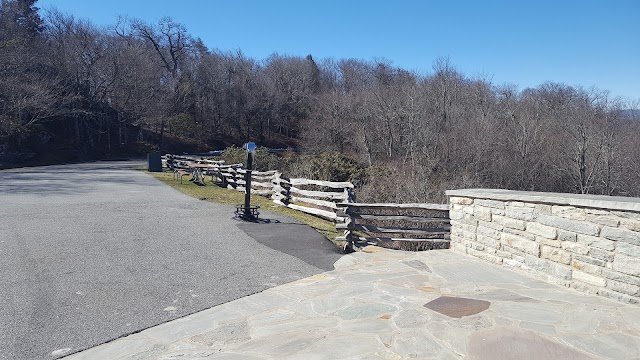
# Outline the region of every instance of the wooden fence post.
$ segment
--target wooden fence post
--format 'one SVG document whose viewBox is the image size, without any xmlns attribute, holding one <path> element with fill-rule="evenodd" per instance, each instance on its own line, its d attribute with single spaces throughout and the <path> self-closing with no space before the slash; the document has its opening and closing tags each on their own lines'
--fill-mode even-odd
<svg viewBox="0 0 640 360">
<path fill-rule="evenodd" d="M 228 185 L 227 177 L 223 174 L 222 173 L 223 169 L 219 167 L 218 172 L 219 170 L 220 175 L 221 183 L 222 181 L 222 186 L 225 188 L 227 188 L 229 184 Z"/>
<path fill-rule="evenodd" d="M 343 248 L 345 253 L 349 253 L 354 251 L 354 241 L 352 232 L 351 227 L 353 220 L 351 216 L 351 209 L 349 208 L 348 201 L 344 201 L 346 202 L 337 204 L 336 217 L 344 219 L 344 223 L 340 227 L 344 229 L 343 236 L 335 239 L 345 241 Z M 345 188 L 345 194 L 347 191 Z M 336 227 L 338 228 L 337 224 L 336 222 Z"/>
</svg>

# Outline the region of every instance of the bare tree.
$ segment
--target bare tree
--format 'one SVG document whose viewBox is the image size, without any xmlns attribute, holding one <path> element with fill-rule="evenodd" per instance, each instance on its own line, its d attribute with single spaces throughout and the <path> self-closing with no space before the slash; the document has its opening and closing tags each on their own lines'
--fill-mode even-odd
<svg viewBox="0 0 640 360">
<path fill-rule="evenodd" d="M 174 22 L 170 17 L 163 17 L 155 27 L 140 20 L 134 20 L 130 22 L 130 34 L 143 40 L 155 53 L 160 65 L 166 72 L 159 81 L 166 89 L 166 93 L 170 97 L 163 99 L 165 101 L 171 101 L 171 98 L 175 99 L 175 94 L 177 90 L 179 77 L 188 65 L 189 55 L 193 45 L 193 39 L 187 32 L 185 27 L 181 24 Z M 169 117 L 176 114 L 169 113 L 160 116 L 160 148 L 162 148 L 166 122 Z"/>
</svg>

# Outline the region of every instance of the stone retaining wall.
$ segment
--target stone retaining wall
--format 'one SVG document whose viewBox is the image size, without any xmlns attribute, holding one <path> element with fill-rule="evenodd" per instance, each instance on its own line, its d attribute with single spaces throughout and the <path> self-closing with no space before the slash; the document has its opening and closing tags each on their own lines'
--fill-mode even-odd
<svg viewBox="0 0 640 360">
<path fill-rule="evenodd" d="M 615 299 L 623 302 L 640 304 L 640 198 L 633 198 L 478 189 L 446 191 L 450 201 L 451 235 L 451 248 L 455 251 L 465 253 L 496 264 L 527 270 L 546 280 L 582 291 Z"/>
</svg>

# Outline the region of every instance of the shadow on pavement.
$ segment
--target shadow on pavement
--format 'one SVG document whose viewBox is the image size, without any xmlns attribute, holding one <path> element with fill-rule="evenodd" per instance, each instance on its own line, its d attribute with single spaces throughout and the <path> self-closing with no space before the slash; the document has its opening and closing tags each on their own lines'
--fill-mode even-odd
<svg viewBox="0 0 640 360">
<path fill-rule="evenodd" d="M 270 248 L 295 257 L 311 265 L 326 271 L 334 270 L 333 264 L 343 255 L 342 251 L 321 234 L 309 226 L 286 216 L 265 211 L 260 214 L 265 217 L 255 222 L 238 220 L 237 226 L 248 235 L 258 242 Z"/>
<path fill-rule="evenodd" d="M 68 165 L 56 165 L 41 167 L 10 169 L 0 171 L 1 182 L 0 183 L 0 193 L 19 195 L 75 195 L 88 192 L 104 184 L 143 185 L 139 178 L 134 179 L 123 174 L 113 175 L 113 170 L 123 169 L 122 163 L 95 163 Z M 138 164 L 132 163 L 131 168 Z"/>
</svg>

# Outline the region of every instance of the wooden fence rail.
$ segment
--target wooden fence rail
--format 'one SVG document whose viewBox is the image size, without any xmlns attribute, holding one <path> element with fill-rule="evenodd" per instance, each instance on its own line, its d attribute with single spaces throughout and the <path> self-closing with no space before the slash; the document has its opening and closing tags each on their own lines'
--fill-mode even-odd
<svg viewBox="0 0 640 360">
<path fill-rule="evenodd" d="M 353 202 L 355 198 L 353 190 L 354 186 L 351 182 L 334 182 L 297 178 L 287 178 L 278 173 L 274 176 L 273 185 L 273 192 L 271 199 L 276 203 L 297 210 L 318 216 L 336 222 L 344 221 L 345 219 L 336 215 L 337 203 L 347 202 Z"/>
<path fill-rule="evenodd" d="M 344 231 L 344 235 L 335 239 L 347 242 L 345 248 L 352 248 L 355 243 L 361 242 L 377 244 L 383 242 L 414 243 L 421 250 L 448 248 L 450 231 L 449 206 L 445 204 L 428 204 L 424 203 L 406 204 L 372 203 L 338 203 L 337 216 L 344 218 L 344 222 L 336 224 L 336 229 Z"/>
<path fill-rule="evenodd" d="M 379 203 L 356 203 L 353 184 L 349 182 L 335 182 L 298 178 L 289 178 L 275 170 L 270 171 L 252 171 L 251 192 L 258 195 L 269 197 L 274 203 L 336 222 L 336 229 L 344 231 L 345 235 L 335 238 L 346 242 L 348 248 L 352 248 L 355 243 L 368 243 L 395 242 L 416 244 L 415 250 L 448 248 L 450 227 L 449 208 L 448 204 L 405 203 L 407 204 Z M 218 161 L 182 156 L 166 155 L 163 159 L 167 166 L 176 169 L 184 169 L 188 163 L 199 163 L 209 165 L 204 174 L 217 178 L 222 186 L 234 190 L 244 192 L 246 184 L 245 177 L 247 170 L 242 168 L 243 164 L 226 164 L 222 161 Z"/>
<path fill-rule="evenodd" d="M 269 197 L 274 203 L 337 222 L 344 221 L 342 217 L 336 216 L 337 203 L 347 203 L 355 201 L 354 186 L 351 182 L 335 182 L 298 178 L 286 178 L 279 172 L 275 170 L 267 171 L 258 171 L 252 170 L 251 193 L 253 194 Z M 188 169 L 187 162 L 202 163 L 210 165 L 204 172 L 213 178 L 218 178 L 222 186 L 232 190 L 245 192 L 246 182 L 244 178 L 247 170 L 242 168 L 243 164 L 224 164 L 224 161 L 215 161 L 199 158 L 167 154 L 163 158 L 163 164 L 167 167 L 173 169 Z"/>
<path fill-rule="evenodd" d="M 245 192 L 246 183 L 245 178 L 246 170 L 242 168 L 242 164 L 234 164 L 225 168 L 208 170 L 210 174 L 219 178 L 223 187 L 241 192 Z M 264 172 L 252 171 L 252 181 L 251 186 L 253 194 L 265 196 L 270 196 L 272 192 L 271 180 L 276 172 Z"/>
</svg>

